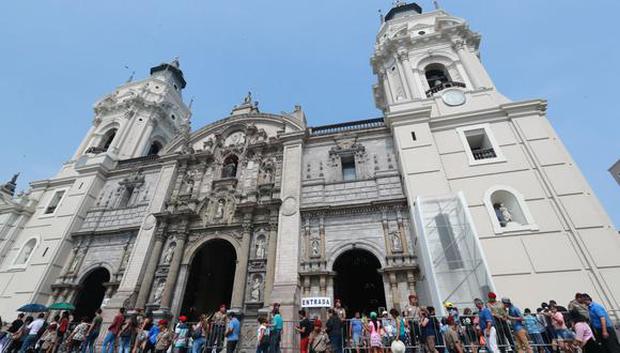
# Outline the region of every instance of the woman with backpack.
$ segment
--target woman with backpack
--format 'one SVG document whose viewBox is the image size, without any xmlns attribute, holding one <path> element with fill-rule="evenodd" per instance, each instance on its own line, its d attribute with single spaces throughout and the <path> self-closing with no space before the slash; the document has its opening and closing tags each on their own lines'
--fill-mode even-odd
<svg viewBox="0 0 620 353">
<path fill-rule="evenodd" d="M 322 323 L 318 318 L 314 320 L 314 329 L 310 336 L 309 341 L 309 353 L 324 353 L 328 351 L 330 345 L 330 341 L 328 336 L 326 332 L 322 328 Z"/>
</svg>

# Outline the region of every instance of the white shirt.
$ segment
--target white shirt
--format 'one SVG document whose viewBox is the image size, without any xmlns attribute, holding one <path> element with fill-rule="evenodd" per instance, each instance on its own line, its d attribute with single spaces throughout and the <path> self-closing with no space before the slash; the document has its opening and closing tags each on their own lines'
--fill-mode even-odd
<svg viewBox="0 0 620 353">
<path fill-rule="evenodd" d="M 29 334 L 32 335 L 37 335 L 39 331 L 42 327 L 45 321 L 44 319 L 40 318 L 38 318 L 28 325 L 27 327 L 29 330 Z"/>
</svg>

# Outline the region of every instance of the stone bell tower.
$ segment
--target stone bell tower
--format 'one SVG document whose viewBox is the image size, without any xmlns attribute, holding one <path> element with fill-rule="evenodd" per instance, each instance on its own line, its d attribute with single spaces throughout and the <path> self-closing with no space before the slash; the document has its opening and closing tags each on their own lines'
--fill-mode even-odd
<svg viewBox="0 0 620 353">
<path fill-rule="evenodd" d="M 189 109 L 182 100 L 182 92 L 186 83 L 177 58 L 171 62 L 158 65 L 151 68 L 149 77 L 140 81 L 129 81 L 119 87 L 112 93 L 97 102 L 94 107 L 95 115 L 92 126 L 74 155 L 74 161 L 86 155 L 91 157 L 104 154 L 113 159 L 126 159 L 158 154 L 161 149 L 179 132 L 189 115 Z"/>
<path fill-rule="evenodd" d="M 610 308 L 618 308 L 612 276 L 602 261 L 609 249 L 620 249 L 620 242 L 607 215 L 546 117 L 546 101 L 539 99 L 513 102 L 500 94 L 480 60 L 479 48 L 481 36 L 470 29 L 466 21 L 438 8 L 425 14 L 417 4 L 399 2 L 384 16 L 370 63 L 379 80 L 373 88 L 376 105 L 383 110 L 386 124 L 391 130 L 410 211 L 411 222 L 416 225 L 414 241 L 421 270 L 415 286 L 423 301 L 440 308 L 445 301 L 471 306 L 472 298 L 485 296 L 489 290 L 496 290 L 524 305 L 537 305 L 539 297 L 552 297 L 562 301 L 570 300 L 566 293 L 588 288 L 599 293 L 598 299 Z M 551 258 L 538 250 L 550 248 L 582 261 L 580 265 Z M 564 283 L 580 283 L 574 287 L 558 289 L 551 284 L 559 275 Z M 505 249 L 510 249 L 511 262 L 513 267 L 506 267 Z M 522 287 L 537 287 L 538 293 L 524 293 Z M 614 262 L 614 272 L 620 268 L 620 262 Z"/>
</svg>

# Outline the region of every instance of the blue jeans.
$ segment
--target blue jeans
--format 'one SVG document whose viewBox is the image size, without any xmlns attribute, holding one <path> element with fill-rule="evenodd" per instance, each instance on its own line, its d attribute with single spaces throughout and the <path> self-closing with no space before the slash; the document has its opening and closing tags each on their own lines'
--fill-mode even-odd
<svg viewBox="0 0 620 353">
<path fill-rule="evenodd" d="M 280 353 L 280 348 L 281 330 L 273 329 L 272 328 L 270 335 L 269 349 L 269 353 Z"/>
<path fill-rule="evenodd" d="M 32 346 L 36 343 L 37 339 L 37 335 L 36 334 L 34 335 L 30 334 L 26 336 L 19 351 L 19 353 L 23 353 Z"/>
<path fill-rule="evenodd" d="M 334 335 L 329 337 L 331 344 L 333 353 L 342 353 L 342 336 L 338 334 L 336 334 Z"/>
<path fill-rule="evenodd" d="M 115 344 L 116 340 L 116 336 L 113 332 L 108 331 L 104 339 L 102 346 L 102 353 L 114 353 Z"/>
<path fill-rule="evenodd" d="M 94 349 L 96 340 L 99 334 L 99 332 L 91 332 L 86 338 L 82 346 L 82 348 L 81 353 L 94 353 Z"/>
<path fill-rule="evenodd" d="M 530 333 L 530 336 L 534 344 L 534 349 L 539 348 L 543 348 L 546 353 L 550 352 L 548 347 L 545 344 L 543 337 L 541 333 Z"/>
<path fill-rule="evenodd" d="M 131 336 L 121 336 L 120 338 L 119 353 L 130 353 L 131 351 L 131 346 L 130 348 L 131 340 Z"/>
<path fill-rule="evenodd" d="M 203 348 L 206 341 L 205 337 L 204 337 L 200 336 L 202 337 L 196 338 L 194 340 L 192 346 L 192 353 L 201 353 Z"/>
</svg>

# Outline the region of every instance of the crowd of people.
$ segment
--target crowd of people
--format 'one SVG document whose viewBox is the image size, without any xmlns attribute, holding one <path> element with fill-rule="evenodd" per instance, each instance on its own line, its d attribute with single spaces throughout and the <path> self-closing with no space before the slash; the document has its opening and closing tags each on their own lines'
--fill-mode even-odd
<svg viewBox="0 0 620 353">
<path fill-rule="evenodd" d="M 452 303 L 445 303 L 446 317 L 438 317 L 434 307 L 419 306 L 416 294 L 409 295 L 409 302 L 401 313 L 395 309 L 388 311 L 364 313 L 357 312 L 349 320 L 339 300 L 335 300 L 335 307 L 329 310 L 329 318 L 324 328 L 318 317 L 313 320 L 311 332 L 307 330 L 308 321 L 305 311 L 300 311 L 301 319 L 297 327 L 300 334 L 300 353 L 321 353 L 325 352 L 340 353 L 345 349 L 359 353 L 409 352 L 424 351 L 428 353 L 477 353 L 482 350 L 492 353 L 512 351 L 523 353 L 583 352 L 588 353 L 620 353 L 620 346 L 615 329 L 609 315 L 603 306 L 593 301 L 587 293 L 577 293 L 567 308 L 559 305 L 552 299 L 534 310 L 527 308 L 522 311 L 508 298 L 498 299 L 496 294 L 491 292 L 484 302 L 480 297 L 474 300 L 475 308 L 465 308 L 461 311 Z"/>
<path fill-rule="evenodd" d="M 485 301 L 475 298 L 475 307 L 461 310 L 451 303 L 445 303 L 446 316 L 440 318 L 433 307 L 419 305 L 416 294 L 411 294 L 403 312 L 395 309 L 364 313 L 356 312 L 349 318 L 340 300 L 336 299 L 334 307 L 329 309 L 325 323 L 317 316 L 310 318 L 305 309 L 299 311 L 299 322 L 285 324 L 279 312 L 280 306 L 275 302 L 268 315 L 258 317 L 256 336 L 256 353 L 280 353 L 283 330 L 292 329 L 299 335 L 299 353 L 388 353 L 478 353 L 482 351 L 490 353 L 503 353 L 513 351 L 521 353 L 620 353 L 620 347 L 614 326 L 606 309 L 584 293 L 577 293 L 574 299 L 564 308 L 551 299 L 534 310 L 527 308 L 522 311 L 508 298 L 498 299 L 495 293 L 489 293 Z M 35 318 L 21 313 L 0 335 L 0 353 L 95 353 L 97 340 L 101 336 L 101 353 L 218 353 L 224 350 L 228 353 L 235 353 L 241 334 L 241 324 L 236 313 L 221 305 L 214 314 L 197 316 L 194 322 L 189 322 L 187 316 L 179 316 L 173 326 L 166 320 L 156 320 L 138 310 L 130 315 L 122 308 L 117 312 L 105 334 L 101 334 L 103 320 L 99 309 L 92 320 L 86 316 L 77 320 L 67 311 L 48 320 L 48 313 L 39 313 Z"/>
</svg>

